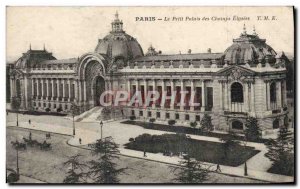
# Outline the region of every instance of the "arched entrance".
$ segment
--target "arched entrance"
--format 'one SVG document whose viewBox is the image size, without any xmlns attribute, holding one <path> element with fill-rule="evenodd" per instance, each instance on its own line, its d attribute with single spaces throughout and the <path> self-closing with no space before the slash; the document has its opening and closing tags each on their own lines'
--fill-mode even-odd
<svg viewBox="0 0 300 189">
<path fill-rule="evenodd" d="M 96 76 L 94 79 L 93 84 L 92 93 L 94 96 L 94 106 L 98 106 L 102 105 L 100 103 L 100 98 L 101 94 L 105 91 L 105 82 L 103 77 L 101 76 Z"/>
</svg>

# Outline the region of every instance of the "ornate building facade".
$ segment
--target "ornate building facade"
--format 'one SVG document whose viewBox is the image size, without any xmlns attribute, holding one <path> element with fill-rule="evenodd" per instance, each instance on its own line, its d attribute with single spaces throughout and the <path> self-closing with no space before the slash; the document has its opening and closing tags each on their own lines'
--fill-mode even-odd
<svg viewBox="0 0 300 189">
<path fill-rule="evenodd" d="M 156 90 L 161 93 L 165 91 L 168 96 L 175 96 L 175 102 L 179 99 L 181 90 L 190 91 L 195 91 L 194 101 L 201 105 L 194 107 L 185 102 L 179 106 L 168 103 L 161 105 L 161 98 L 147 107 L 129 106 L 122 107 L 122 112 L 127 116 L 134 115 L 138 118 L 154 118 L 158 120 L 168 120 L 173 119 L 182 124 L 201 120 L 204 114 L 210 114 L 216 130 L 226 131 L 231 130 L 242 131 L 245 127 L 245 121 L 248 116 L 257 117 L 262 130 L 267 131 L 278 128 L 287 118 L 286 77 L 286 60 L 283 54 L 278 54 L 267 44 L 265 39 L 261 39 L 255 31 L 251 34 L 247 34 L 245 27 L 239 38 L 233 40 L 233 44 L 222 53 L 212 53 L 210 49 L 205 53 L 195 53 L 165 55 L 157 51 L 151 46 L 145 54 L 135 38 L 127 34 L 123 29 L 123 23 L 116 13 L 112 26 L 111 33 L 99 40 L 94 52 L 87 53 L 78 58 L 66 59 L 56 59 L 48 50 L 34 50 L 30 49 L 17 60 L 10 69 L 10 90 L 11 98 L 17 97 L 21 98 L 21 109 L 28 110 L 58 112 L 69 112 L 72 104 L 76 103 L 83 112 L 99 105 L 99 95 L 106 90 L 126 90 L 133 94 L 137 91 L 141 91 L 144 97 L 148 91 Z M 186 102 L 190 101 L 191 95 L 187 93 Z"/>
</svg>

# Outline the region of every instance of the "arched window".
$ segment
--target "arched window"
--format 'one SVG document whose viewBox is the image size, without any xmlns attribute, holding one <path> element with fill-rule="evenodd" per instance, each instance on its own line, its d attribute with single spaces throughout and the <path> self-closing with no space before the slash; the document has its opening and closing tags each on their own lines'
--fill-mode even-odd
<svg viewBox="0 0 300 189">
<path fill-rule="evenodd" d="M 274 81 L 270 86 L 270 101 L 272 102 L 276 102 L 276 84 Z"/>
<path fill-rule="evenodd" d="M 241 130 L 243 130 L 243 123 L 240 121 L 236 120 L 232 122 L 232 129 Z"/>
<path fill-rule="evenodd" d="M 240 83 L 236 82 L 232 84 L 231 87 L 231 102 L 235 102 L 242 103 L 244 102 L 243 95 L 243 87 Z"/>
<path fill-rule="evenodd" d="M 279 127 L 279 119 L 275 119 L 273 122 L 273 129 L 278 129 Z"/>
</svg>

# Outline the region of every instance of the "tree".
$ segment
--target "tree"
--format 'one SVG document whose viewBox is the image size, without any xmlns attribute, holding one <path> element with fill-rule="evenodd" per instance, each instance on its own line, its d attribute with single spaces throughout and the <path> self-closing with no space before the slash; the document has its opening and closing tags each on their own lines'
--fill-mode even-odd
<svg viewBox="0 0 300 189">
<path fill-rule="evenodd" d="M 72 115 L 73 121 L 73 134 L 75 137 L 75 122 L 74 118 L 77 114 L 78 116 L 80 112 L 80 110 L 79 106 L 75 103 L 72 103 L 70 110 Z"/>
<path fill-rule="evenodd" d="M 240 144 L 239 140 L 238 142 L 237 139 L 237 135 L 232 131 L 228 131 L 230 132 L 226 135 L 222 136 L 223 137 L 219 139 L 222 141 L 222 144 L 224 152 L 223 161 L 226 161 L 228 157 L 228 152 L 230 152 L 232 148 Z"/>
<path fill-rule="evenodd" d="M 19 97 L 12 97 L 11 106 L 12 110 L 16 111 L 17 119 L 16 124 L 18 127 L 18 112 L 20 108 L 21 104 L 21 101 Z"/>
<path fill-rule="evenodd" d="M 258 141 L 261 137 L 261 129 L 259 128 L 257 119 L 253 117 L 248 117 L 246 121 L 245 127 L 246 127 L 245 131 L 243 132 L 245 132 L 245 136 L 247 141 Z"/>
<path fill-rule="evenodd" d="M 175 172 L 176 177 L 173 179 L 181 183 L 201 183 L 208 180 L 209 176 L 209 170 L 210 172 L 208 165 L 206 168 L 204 164 L 194 159 L 192 159 L 187 155 L 183 160 L 179 162 L 181 167 L 178 167 L 172 168 L 172 171 Z"/>
<path fill-rule="evenodd" d="M 293 159 L 294 153 L 294 141 L 293 134 L 286 126 L 282 126 L 279 130 L 278 137 L 275 139 L 269 139 L 266 143 L 267 149 L 268 147 L 268 152 L 264 155 L 267 157 L 273 162 L 274 171 L 278 173 L 289 175 L 293 175 L 294 173 L 294 157 Z"/>
<path fill-rule="evenodd" d="M 201 129 L 202 131 L 206 132 L 210 132 L 214 130 L 214 126 L 212 125 L 212 121 L 211 116 L 207 115 L 209 114 L 204 114 L 203 118 L 202 118 L 200 123 Z"/>
<path fill-rule="evenodd" d="M 85 183 L 86 181 L 86 173 L 84 173 L 84 169 L 88 166 L 84 163 L 81 163 L 80 157 L 81 159 L 82 155 L 78 154 L 73 156 L 72 156 L 65 162 L 62 164 L 66 167 L 70 167 L 67 173 L 67 175 L 63 181 L 63 183 Z"/>
<path fill-rule="evenodd" d="M 117 165 L 114 161 L 114 160 L 119 158 L 117 155 L 118 152 L 119 154 L 118 145 L 114 142 L 112 137 L 107 137 L 103 139 L 105 140 L 97 140 L 96 144 L 91 145 L 92 149 L 92 155 L 97 156 L 98 156 L 98 160 L 92 160 L 89 162 L 90 166 L 90 169 L 88 173 L 89 177 L 96 183 L 117 183 L 119 182 L 118 175 L 123 173 L 124 172 L 124 168 L 116 169 Z"/>
</svg>

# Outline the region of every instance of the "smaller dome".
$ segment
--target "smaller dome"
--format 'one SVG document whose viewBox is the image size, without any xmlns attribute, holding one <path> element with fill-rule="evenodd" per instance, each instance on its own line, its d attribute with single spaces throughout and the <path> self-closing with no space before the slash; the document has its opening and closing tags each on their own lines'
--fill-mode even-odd
<svg viewBox="0 0 300 189">
<path fill-rule="evenodd" d="M 266 40 L 264 39 L 260 39 L 254 29 L 254 33 L 252 35 L 248 34 L 244 31 L 238 39 L 234 39 L 232 45 L 225 50 L 224 54 L 224 58 L 228 63 L 229 64 L 238 64 L 253 63 L 264 62 L 266 58 L 268 61 L 272 63 L 275 59 L 276 53 L 273 49 L 273 48 L 266 44 Z"/>
</svg>

